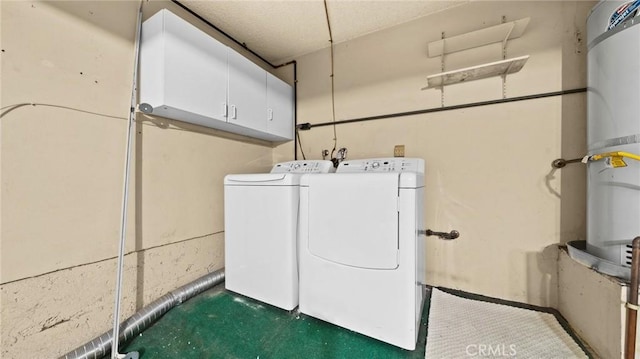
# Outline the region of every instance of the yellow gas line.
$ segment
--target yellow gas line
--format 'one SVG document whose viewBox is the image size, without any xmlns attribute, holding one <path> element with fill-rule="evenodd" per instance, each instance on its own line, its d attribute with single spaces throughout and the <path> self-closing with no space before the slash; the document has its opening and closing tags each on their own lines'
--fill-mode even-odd
<svg viewBox="0 0 640 359">
<path fill-rule="evenodd" d="M 626 152 L 619 151 L 617 152 L 610 152 L 587 156 L 583 160 L 584 163 L 591 161 L 597 161 L 606 158 L 610 158 L 610 163 L 613 168 L 626 167 L 627 165 L 623 158 L 627 158 L 632 159 L 640 162 L 640 155 L 635 154 Z"/>
</svg>

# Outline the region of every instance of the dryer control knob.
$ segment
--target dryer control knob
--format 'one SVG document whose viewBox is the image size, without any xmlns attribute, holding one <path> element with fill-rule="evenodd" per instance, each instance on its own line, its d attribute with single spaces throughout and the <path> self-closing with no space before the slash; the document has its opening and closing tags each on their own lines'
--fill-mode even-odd
<svg viewBox="0 0 640 359">
<path fill-rule="evenodd" d="M 380 165 L 380 163 L 379 162 L 373 162 L 371 165 L 371 167 L 375 169 L 376 167 L 377 169 Z"/>
<path fill-rule="evenodd" d="M 300 164 L 296 164 L 298 163 L 294 164 L 293 168 L 296 169 L 300 168 Z"/>
</svg>

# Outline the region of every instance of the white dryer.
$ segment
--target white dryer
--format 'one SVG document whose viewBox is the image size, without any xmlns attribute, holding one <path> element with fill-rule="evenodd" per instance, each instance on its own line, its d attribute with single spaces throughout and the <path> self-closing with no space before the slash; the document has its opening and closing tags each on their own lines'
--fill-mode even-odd
<svg viewBox="0 0 640 359">
<path fill-rule="evenodd" d="M 380 159 L 354 160 L 342 162 L 334 175 L 306 175 L 302 177 L 300 187 L 300 297 L 299 310 L 303 313 L 409 350 L 414 350 L 419 330 L 424 294 L 424 245 L 418 234 L 423 222 L 424 164 L 423 159 L 399 158 L 384 158 Z"/>
<path fill-rule="evenodd" d="M 293 310 L 298 304 L 297 232 L 299 200 L 299 178 L 306 173 L 328 173 L 334 170 L 331 161 L 292 161 L 276 164 L 268 174 L 229 174 L 224 179 L 225 238 L 225 288 L 230 290 L 286 310 Z"/>
</svg>

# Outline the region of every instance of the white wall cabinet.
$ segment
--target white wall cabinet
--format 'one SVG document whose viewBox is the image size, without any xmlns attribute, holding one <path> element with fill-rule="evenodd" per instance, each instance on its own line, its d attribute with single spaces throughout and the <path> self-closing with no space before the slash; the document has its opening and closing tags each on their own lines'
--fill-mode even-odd
<svg viewBox="0 0 640 359">
<path fill-rule="evenodd" d="M 141 35 L 140 102 L 152 105 L 154 114 L 170 118 L 179 119 L 188 114 L 189 122 L 210 127 L 215 121 L 226 121 L 222 106 L 226 103 L 227 91 L 227 47 L 181 19 L 167 11 L 163 11 L 145 21 Z"/>
<path fill-rule="evenodd" d="M 239 126 L 265 132 L 267 131 L 267 125 L 266 108 L 267 104 L 266 85 L 266 71 L 256 65 L 252 62 L 233 50 L 229 49 L 228 54 L 228 72 L 229 76 L 228 95 L 228 122 L 233 124 Z"/>
<path fill-rule="evenodd" d="M 294 114 L 294 96 L 292 87 L 272 74 L 266 73 L 267 91 L 267 132 L 286 138 L 293 138 L 294 135 L 292 121 Z"/>
<path fill-rule="evenodd" d="M 140 56 L 140 108 L 147 113 L 270 141 L 285 141 L 293 139 L 293 91 L 291 86 L 280 80 L 235 51 L 224 45 L 171 12 L 164 8 L 143 23 Z"/>
</svg>

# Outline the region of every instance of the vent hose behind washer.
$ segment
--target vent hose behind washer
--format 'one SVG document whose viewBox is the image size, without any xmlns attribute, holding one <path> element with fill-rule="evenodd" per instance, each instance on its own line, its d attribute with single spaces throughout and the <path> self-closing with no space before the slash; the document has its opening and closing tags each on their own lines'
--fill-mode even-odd
<svg viewBox="0 0 640 359">
<path fill-rule="evenodd" d="M 119 337 L 119 341 L 124 342 L 136 336 L 174 307 L 224 281 L 225 275 L 222 268 L 174 290 L 157 299 L 134 314 L 122 322 L 120 326 Z M 110 330 L 100 336 L 60 357 L 60 359 L 97 359 L 105 357 L 110 351 L 112 347 L 112 331 Z"/>
</svg>

